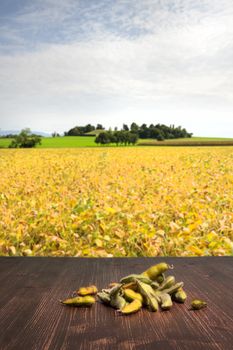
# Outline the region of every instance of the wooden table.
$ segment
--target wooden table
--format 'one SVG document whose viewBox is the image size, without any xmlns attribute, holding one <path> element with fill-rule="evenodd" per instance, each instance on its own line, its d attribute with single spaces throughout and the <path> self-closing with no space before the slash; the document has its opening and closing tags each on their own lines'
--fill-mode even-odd
<svg viewBox="0 0 233 350">
<path fill-rule="evenodd" d="M 88 258 L 44 258 L 0 257 L 0 349 L 35 350 L 49 349 L 53 350 L 68 349 L 87 350 L 110 349 L 150 349 L 154 350 L 179 349 L 195 350 L 202 349 L 233 349 L 233 257 L 169 258 L 104 258 L 100 259 Z M 161 261 L 165 261 L 173 264 L 175 268 L 172 273 L 178 281 L 184 282 L 188 298 L 186 304 L 174 304 L 172 310 L 154 313 L 143 309 L 138 313 L 128 316 L 123 316 L 111 308 L 105 306 L 99 302 L 90 308 L 79 308 L 62 306 L 58 301 L 71 295 L 72 291 L 83 285 L 96 284 L 100 290 L 107 286 L 110 281 L 117 281 L 126 274 L 141 272 L 150 266 Z M 189 311 L 190 301 L 197 297 L 207 301 L 208 307 L 199 311 Z"/>
</svg>

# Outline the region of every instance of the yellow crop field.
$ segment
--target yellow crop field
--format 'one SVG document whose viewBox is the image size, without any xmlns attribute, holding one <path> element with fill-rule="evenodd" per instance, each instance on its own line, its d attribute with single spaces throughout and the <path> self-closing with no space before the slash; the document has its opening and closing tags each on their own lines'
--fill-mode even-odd
<svg viewBox="0 0 233 350">
<path fill-rule="evenodd" d="M 167 256 L 233 255 L 233 147 L 175 148 L 146 148 L 141 147 L 115 148 L 104 148 L 62 149 L 0 150 L 0 255 L 101 256 L 99 257 L 122 256 Z"/>
</svg>

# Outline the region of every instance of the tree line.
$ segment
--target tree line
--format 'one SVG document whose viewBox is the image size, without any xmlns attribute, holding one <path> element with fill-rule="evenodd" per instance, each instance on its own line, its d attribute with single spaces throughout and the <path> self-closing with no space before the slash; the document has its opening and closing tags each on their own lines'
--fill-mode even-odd
<svg viewBox="0 0 233 350">
<path fill-rule="evenodd" d="M 155 139 L 161 141 L 168 139 L 187 138 L 192 137 L 192 133 L 187 132 L 186 129 L 180 126 L 176 127 L 173 125 L 168 126 L 163 124 L 150 124 L 148 127 L 145 123 L 140 126 L 134 122 L 129 126 L 123 123 L 123 126 L 119 131 L 117 127 L 115 127 L 113 132 L 111 128 L 107 131 L 102 125 L 98 123 L 96 127 L 88 123 L 86 126 L 77 126 L 64 133 L 64 136 L 87 136 L 91 133 L 96 136 L 95 143 L 104 145 L 108 144 L 125 145 L 136 145 L 138 138 L 145 139 Z M 29 128 L 26 128 L 21 131 L 19 135 L 10 135 L 14 137 L 9 147 L 12 148 L 28 148 L 35 147 L 36 145 L 41 143 L 41 137 L 37 135 L 32 134 Z M 51 135 L 55 137 L 61 136 L 55 132 Z"/>
<path fill-rule="evenodd" d="M 168 126 L 163 124 L 150 124 L 148 127 L 147 124 L 143 124 L 139 127 L 136 123 L 132 123 L 130 127 L 130 130 L 138 134 L 139 138 L 144 139 L 156 139 L 160 141 L 167 139 L 185 138 L 189 138 L 192 137 L 192 133 L 188 133 L 186 129 L 181 127 L 181 126 L 176 127 L 173 125 Z"/>
<path fill-rule="evenodd" d="M 129 131 L 123 130 L 117 131 L 110 131 L 112 130 L 104 132 L 98 133 L 100 134 L 96 136 L 95 143 L 98 144 L 104 145 L 114 143 L 118 146 L 119 145 L 131 145 L 129 144 L 135 145 L 138 139 L 138 135 L 135 133 Z"/>
<path fill-rule="evenodd" d="M 87 136 L 91 132 L 95 133 L 98 129 L 98 136 L 96 132 L 96 138 L 95 142 L 98 144 L 106 144 L 110 143 L 123 144 L 135 144 L 138 138 L 143 139 L 155 139 L 161 141 L 168 139 L 187 138 L 192 137 L 192 133 L 186 132 L 188 131 L 180 126 L 176 127 L 173 125 L 168 126 L 163 124 L 150 124 L 148 127 L 145 123 L 140 126 L 134 122 L 129 126 L 123 123 L 123 127 L 119 131 L 116 126 L 112 132 L 111 127 L 107 132 L 101 124 L 99 124 L 95 127 L 94 125 L 88 124 L 85 126 L 77 126 L 64 133 L 65 136 Z"/>
</svg>

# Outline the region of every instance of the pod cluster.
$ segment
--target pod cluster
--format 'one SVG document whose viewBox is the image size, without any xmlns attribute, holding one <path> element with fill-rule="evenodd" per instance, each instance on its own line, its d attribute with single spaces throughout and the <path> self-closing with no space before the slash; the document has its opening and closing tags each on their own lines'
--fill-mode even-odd
<svg viewBox="0 0 233 350">
<path fill-rule="evenodd" d="M 151 311 L 156 311 L 160 308 L 163 310 L 169 310 L 172 306 L 174 301 L 181 303 L 185 302 L 187 296 L 183 288 L 184 282 L 175 282 L 175 277 L 170 275 L 165 276 L 165 272 L 173 267 L 164 262 L 159 264 L 152 266 L 147 270 L 140 274 L 132 274 L 124 277 L 117 283 L 112 284 L 106 289 L 102 289 L 102 291 L 97 293 L 98 298 L 104 303 L 118 310 L 123 314 L 131 314 L 139 311 L 142 307 L 146 307 Z"/>
<path fill-rule="evenodd" d="M 183 290 L 184 282 L 176 282 L 175 277 L 171 275 L 165 276 L 165 274 L 169 269 L 173 269 L 173 267 L 164 262 L 163 262 L 153 266 L 140 274 L 132 274 L 121 278 L 120 283 L 110 283 L 108 287 L 98 292 L 97 287 L 93 285 L 86 287 L 81 287 L 73 293 L 72 297 L 61 301 L 62 304 L 70 306 L 89 307 L 95 303 L 95 294 L 101 302 L 112 307 L 125 315 L 137 312 L 143 307 L 145 307 L 151 311 L 155 312 L 159 310 L 168 310 L 172 307 L 173 302 L 184 303 L 187 298 L 186 292 Z M 206 306 L 206 302 L 199 300 L 194 300 L 191 305 L 191 309 L 198 310 Z"/>
</svg>

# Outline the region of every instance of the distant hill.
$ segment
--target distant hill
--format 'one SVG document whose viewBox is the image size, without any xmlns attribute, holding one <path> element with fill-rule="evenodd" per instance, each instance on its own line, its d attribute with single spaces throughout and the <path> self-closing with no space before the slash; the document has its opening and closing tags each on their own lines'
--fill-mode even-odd
<svg viewBox="0 0 233 350">
<path fill-rule="evenodd" d="M 15 135 L 19 134 L 21 130 L 0 130 L 0 136 L 5 136 L 10 134 Z M 36 131 L 32 130 L 31 133 L 33 134 L 40 135 L 46 137 L 50 137 L 51 135 L 51 134 L 40 131 Z"/>
</svg>

